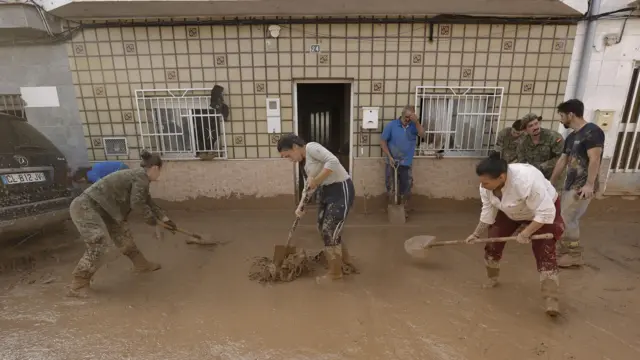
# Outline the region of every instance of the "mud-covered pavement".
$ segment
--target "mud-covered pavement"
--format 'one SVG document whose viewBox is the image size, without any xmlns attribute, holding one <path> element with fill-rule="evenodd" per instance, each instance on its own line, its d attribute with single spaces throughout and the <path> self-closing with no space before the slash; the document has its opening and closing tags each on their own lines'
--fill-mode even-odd
<svg viewBox="0 0 640 360">
<path fill-rule="evenodd" d="M 564 316 L 555 321 L 544 316 L 537 275 L 530 247 L 509 243 L 502 264 L 502 287 L 488 290 L 481 289 L 484 273 L 481 245 L 433 249 L 428 260 L 419 264 L 404 254 L 403 241 L 416 234 L 433 234 L 443 241 L 466 237 L 476 224 L 479 208 L 453 205 L 415 214 L 404 227 L 388 227 L 385 214 L 352 216 L 344 233 L 362 274 L 348 276 L 343 282 L 321 287 L 311 277 L 273 286 L 261 286 L 246 277 L 252 256 L 271 256 L 274 244 L 285 242 L 294 212 L 243 211 L 233 212 L 171 212 L 172 217 L 181 227 L 216 235 L 233 243 L 212 248 L 184 244 L 184 236 L 167 234 L 162 242 L 154 240 L 152 228 L 133 223 L 137 243 L 149 259 L 160 262 L 164 268 L 151 274 L 135 275 L 127 258 L 112 252 L 108 263 L 96 275 L 91 299 L 71 299 L 63 296 L 73 268 L 84 248 L 79 242 L 38 262 L 31 272 L 15 272 L 0 276 L 0 360 L 149 359 L 234 359 L 368 359 L 473 360 L 480 359 L 627 360 L 640 358 L 640 212 L 634 201 L 594 201 L 583 227 L 587 266 L 580 270 L 564 270 L 561 274 L 561 304 Z M 321 248 L 311 212 L 296 233 L 297 245 L 312 249 Z M 58 241 L 73 241 L 71 235 Z"/>
</svg>

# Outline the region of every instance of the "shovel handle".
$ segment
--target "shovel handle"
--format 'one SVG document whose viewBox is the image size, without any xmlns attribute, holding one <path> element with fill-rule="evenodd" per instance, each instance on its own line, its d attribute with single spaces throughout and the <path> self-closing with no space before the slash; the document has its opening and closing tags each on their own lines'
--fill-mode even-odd
<svg viewBox="0 0 640 360">
<path fill-rule="evenodd" d="M 501 242 L 514 241 L 518 238 L 515 236 L 508 237 L 484 238 L 477 239 L 471 244 L 484 243 L 490 243 Z M 452 241 L 445 241 L 432 243 L 427 247 L 434 247 L 450 245 L 466 244 L 466 240 L 456 240 Z M 555 236 L 549 232 L 545 234 L 534 235 L 530 237 L 533 240 L 544 240 L 551 239 Z"/>
<path fill-rule="evenodd" d="M 298 208 L 303 212 L 305 207 L 310 200 L 315 190 L 310 190 L 306 184 L 305 186 L 300 203 L 299 202 Z M 297 216 L 293 223 L 289 232 L 289 233 L 286 245 L 287 247 L 290 246 L 291 241 L 293 237 L 294 232 L 296 229 L 302 217 Z"/>
<path fill-rule="evenodd" d="M 199 235 L 177 227 L 176 228 L 172 228 L 162 222 L 158 223 L 164 228 L 168 230 L 171 230 L 187 235 L 197 239 L 202 240 L 202 237 Z"/>
</svg>

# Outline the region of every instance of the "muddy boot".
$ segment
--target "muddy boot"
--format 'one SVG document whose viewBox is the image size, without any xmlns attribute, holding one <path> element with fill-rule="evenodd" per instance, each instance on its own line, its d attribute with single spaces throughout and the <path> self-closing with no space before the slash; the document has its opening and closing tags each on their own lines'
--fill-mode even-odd
<svg viewBox="0 0 640 360">
<path fill-rule="evenodd" d="M 161 265 L 156 263 L 150 262 L 144 257 L 140 251 L 136 249 L 137 250 L 128 251 L 123 254 L 129 257 L 132 262 L 134 266 L 134 271 L 139 273 L 150 272 L 158 270 L 161 268 Z"/>
<path fill-rule="evenodd" d="M 558 267 L 563 268 L 567 268 L 580 267 L 584 265 L 583 257 L 581 252 L 569 252 L 560 255 L 557 260 Z"/>
<path fill-rule="evenodd" d="M 341 246 L 342 252 L 342 260 L 343 264 L 342 267 L 342 271 L 343 275 L 355 274 L 359 273 L 357 269 L 351 260 L 347 246 L 346 246 L 343 242 Z"/>
<path fill-rule="evenodd" d="M 541 291 L 543 298 L 545 302 L 545 311 L 547 315 L 551 317 L 555 317 L 560 314 L 559 307 L 558 293 L 559 283 L 556 278 L 555 280 L 548 278 L 541 281 Z"/>
<path fill-rule="evenodd" d="M 70 285 L 67 286 L 68 290 L 67 295 L 69 297 L 73 297 L 84 298 L 88 296 L 88 292 L 90 287 L 90 282 L 93 274 L 83 273 L 85 274 L 76 274 L 73 279 Z"/>
<path fill-rule="evenodd" d="M 483 285 L 483 288 L 488 289 L 496 287 L 499 284 L 498 279 L 500 274 L 500 270 L 499 263 L 495 261 L 491 260 L 485 260 L 486 272 L 488 279 Z"/>
<path fill-rule="evenodd" d="M 343 275 L 342 268 L 343 265 L 342 250 L 341 246 L 328 246 L 324 248 L 327 259 L 328 265 L 328 270 L 327 274 L 322 276 L 316 277 L 316 281 L 318 284 L 329 283 L 333 281 L 342 279 Z"/>
</svg>

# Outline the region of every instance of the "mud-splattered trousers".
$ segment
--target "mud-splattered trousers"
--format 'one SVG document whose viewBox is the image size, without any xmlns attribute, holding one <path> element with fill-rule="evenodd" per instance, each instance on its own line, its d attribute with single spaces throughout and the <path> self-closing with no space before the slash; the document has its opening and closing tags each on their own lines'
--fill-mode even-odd
<svg viewBox="0 0 640 360">
<path fill-rule="evenodd" d="M 91 276 L 99 269 L 104 259 L 104 255 L 111 240 L 122 253 L 128 256 L 136 255 L 139 251 L 133 240 L 131 232 L 125 222 L 119 223 L 113 220 L 99 204 L 86 194 L 82 194 L 72 201 L 70 208 L 70 212 L 71 218 L 78 230 L 86 245 L 86 250 L 73 272 L 74 276 Z"/>
<path fill-rule="evenodd" d="M 580 243 L 580 226 L 579 222 L 581 218 L 585 213 L 591 200 L 592 199 L 583 199 L 579 197 L 576 190 L 565 190 L 562 195 L 561 203 L 562 215 L 566 225 L 566 229 L 559 244 L 558 251 L 559 254 L 574 253 L 581 253 L 583 249 Z"/>
<path fill-rule="evenodd" d="M 355 196 L 354 186 L 351 179 L 347 179 L 346 181 L 325 185 L 318 188 L 319 194 L 319 205 L 317 223 L 318 229 L 322 237 L 325 247 L 334 247 L 342 244 L 341 232 L 348 214 L 353 204 Z"/>
<path fill-rule="evenodd" d="M 554 239 L 544 240 L 532 240 L 531 245 L 536 261 L 538 271 L 541 275 L 541 278 L 548 276 L 557 277 L 558 269 L 556 258 L 556 243 L 561 237 L 564 231 L 564 222 L 561 215 L 560 204 L 559 197 L 555 202 L 556 214 L 553 224 L 545 224 L 534 234 L 539 234 L 550 233 L 554 235 Z M 489 237 L 506 237 L 513 236 L 517 229 L 530 222 L 515 221 L 506 216 L 502 211 L 498 212 L 494 224 L 489 227 Z M 485 261 L 488 268 L 498 268 L 506 242 L 498 242 L 496 243 L 488 243 L 485 247 Z"/>
</svg>

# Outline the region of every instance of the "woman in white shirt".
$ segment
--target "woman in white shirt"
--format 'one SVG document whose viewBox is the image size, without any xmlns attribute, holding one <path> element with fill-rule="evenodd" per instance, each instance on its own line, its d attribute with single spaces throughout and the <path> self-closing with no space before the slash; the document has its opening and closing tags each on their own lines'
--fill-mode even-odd
<svg viewBox="0 0 640 360">
<path fill-rule="evenodd" d="M 342 265 L 352 266 L 347 249 L 341 238 L 341 232 L 350 209 L 353 204 L 355 195 L 354 186 L 349 174 L 332 153 L 320 144 L 315 142 L 306 143 L 303 139 L 294 134 L 283 135 L 277 144 L 277 149 L 283 158 L 287 158 L 294 162 L 304 162 L 304 169 L 307 176 L 306 182 L 309 190 L 308 197 L 312 191 L 318 191 L 320 202 L 318 212 L 317 225 L 325 246 L 325 253 L 329 263 L 329 269 L 328 274 L 317 280 L 337 280 L 342 278 L 343 274 Z M 303 198 L 296 211 L 296 216 L 303 216 L 302 206 L 308 199 Z"/>
<path fill-rule="evenodd" d="M 480 181 L 480 194 L 482 202 L 482 209 L 479 223 L 473 233 L 466 240 L 471 243 L 483 235 L 488 228 L 488 237 L 504 237 L 511 236 L 518 231 L 518 243 L 529 243 L 533 234 L 551 233 L 555 238 L 548 240 L 533 240 L 532 247 L 540 277 L 542 294 L 545 301 L 547 314 L 551 316 L 559 315 L 558 296 L 559 279 L 556 258 L 556 243 L 564 232 L 564 223 L 561 216 L 559 197 L 554 187 L 539 170 L 529 164 L 509 164 L 501 158 L 499 153 L 494 153 L 477 165 L 476 172 Z M 487 288 L 497 286 L 500 269 L 499 265 L 506 242 L 490 243 L 485 246 L 485 261 L 488 280 Z"/>
</svg>

